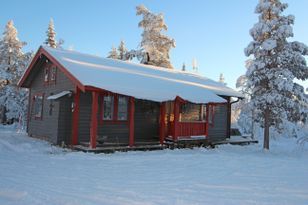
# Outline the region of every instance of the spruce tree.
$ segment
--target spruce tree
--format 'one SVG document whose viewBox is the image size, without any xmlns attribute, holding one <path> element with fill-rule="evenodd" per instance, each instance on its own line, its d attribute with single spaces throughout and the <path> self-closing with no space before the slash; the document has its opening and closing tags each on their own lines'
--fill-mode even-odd
<svg viewBox="0 0 308 205">
<path fill-rule="evenodd" d="M 225 79 L 223 73 L 221 73 L 219 77 L 219 82 L 225 85 Z"/>
<path fill-rule="evenodd" d="M 107 58 L 118 59 L 119 57 L 117 50 L 113 45 L 112 48 L 112 49 L 109 53 L 107 57 Z"/>
<path fill-rule="evenodd" d="M 0 105 L 4 106 L 6 111 L 6 115 L 7 119 L 18 119 L 21 114 L 25 120 L 25 115 L 27 107 L 27 90 L 18 88 L 17 84 L 20 78 L 24 72 L 31 58 L 31 53 L 23 54 L 22 49 L 25 43 L 20 41 L 17 36 L 17 31 L 14 26 L 13 21 L 9 21 L 7 24 L 1 40 L 0 41 Z"/>
<path fill-rule="evenodd" d="M 118 48 L 118 53 L 119 51 L 118 55 L 118 59 L 123 60 L 125 60 L 123 61 L 127 60 L 127 56 L 126 55 L 128 51 L 123 40 L 122 39 Z"/>
<path fill-rule="evenodd" d="M 304 56 L 308 54 L 308 47 L 302 43 L 298 42 L 290 42 L 286 39 L 293 36 L 293 31 L 292 27 L 295 18 L 291 15 L 285 16 L 281 13 L 289 6 L 279 0 L 260 0 L 255 11 L 259 16 L 259 20 L 250 31 L 253 40 L 245 50 L 246 56 L 253 56 L 252 61 L 248 64 L 246 88 L 251 94 L 251 102 L 256 111 L 256 121 L 260 122 L 264 128 L 264 149 L 269 149 L 269 138 L 270 126 L 272 126 L 281 132 L 284 130 L 283 123 L 287 121 L 296 122 L 303 121 L 307 112 L 307 108 L 303 107 L 301 102 L 308 102 L 304 94 L 304 90 L 302 86 L 294 82 L 294 79 L 306 80 L 308 77 L 308 70 Z"/>
<path fill-rule="evenodd" d="M 47 37 L 45 41 L 45 44 L 53 48 L 57 48 L 56 33 L 54 27 L 54 23 L 52 18 L 51 17 L 49 24 L 47 31 L 46 30 Z"/>
<path fill-rule="evenodd" d="M 137 15 L 142 15 L 142 20 L 140 21 L 138 27 L 143 28 L 142 39 L 140 45 L 144 52 L 142 63 L 163 67 L 172 69 L 173 67 L 171 64 L 169 55 L 170 49 L 175 47 L 175 40 L 170 38 L 167 36 L 162 34 L 162 31 L 167 31 L 167 26 L 164 21 L 164 17 L 163 14 L 155 14 L 150 11 L 143 5 L 136 6 Z"/>
<path fill-rule="evenodd" d="M 186 66 L 184 62 L 182 66 L 182 71 L 186 71 Z"/>
</svg>

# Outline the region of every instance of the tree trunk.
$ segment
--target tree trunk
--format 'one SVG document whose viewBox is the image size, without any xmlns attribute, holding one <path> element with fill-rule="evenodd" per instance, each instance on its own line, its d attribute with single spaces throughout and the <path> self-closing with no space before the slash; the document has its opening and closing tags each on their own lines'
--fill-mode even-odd
<svg viewBox="0 0 308 205">
<path fill-rule="evenodd" d="M 270 111 L 268 107 L 269 106 L 267 106 L 264 113 L 264 143 L 263 148 L 267 150 L 269 150 L 269 136 L 270 120 Z"/>
</svg>

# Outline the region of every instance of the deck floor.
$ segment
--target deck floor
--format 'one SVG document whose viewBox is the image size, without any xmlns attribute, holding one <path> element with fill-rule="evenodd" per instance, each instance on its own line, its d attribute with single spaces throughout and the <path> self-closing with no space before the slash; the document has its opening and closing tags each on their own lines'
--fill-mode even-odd
<svg viewBox="0 0 308 205">
<path fill-rule="evenodd" d="M 110 146 L 112 145 L 104 146 L 99 146 L 95 148 L 90 148 L 89 146 L 81 145 L 77 145 L 72 148 L 75 150 L 86 152 L 99 153 L 113 153 L 118 151 L 122 152 L 131 151 L 141 151 L 158 150 L 162 150 L 166 148 L 164 145 L 161 145 L 158 144 L 154 145 L 137 145 L 132 147 L 126 146 Z"/>
<path fill-rule="evenodd" d="M 73 146 L 73 149 L 79 151 L 97 153 L 113 153 L 118 151 L 122 152 L 131 151 L 143 151 L 158 150 L 162 150 L 168 148 L 170 149 L 179 148 L 206 147 L 214 147 L 217 145 L 227 144 L 238 145 L 245 145 L 253 143 L 258 143 L 258 140 L 253 139 L 249 138 L 236 138 L 232 139 L 232 137 L 229 139 L 218 141 L 209 141 L 209 139 L 203 138 L 204 139 L 192 138 L 185 138 L 179 139 L 175 141 L 171 138 L 167 137 L 163 145 L 161 145 L 157 142 L 140 142 L 135 144 L 137 145 L 130 147 L 126 144 L 111 143 L 97 144 L 97 148 L 90 148 L 89 142 L 83 142 L 79 145 Z"/>
</svg>

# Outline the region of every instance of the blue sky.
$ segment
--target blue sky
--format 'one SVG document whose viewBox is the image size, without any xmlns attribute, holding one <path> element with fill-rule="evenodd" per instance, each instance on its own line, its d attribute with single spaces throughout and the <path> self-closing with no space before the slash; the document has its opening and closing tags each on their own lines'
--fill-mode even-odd
<svg viewBox="0 0 308 205">
<path fill-rule="evenodd" d="M 200 74 L 218 81 L 220 72 L 224 74 L 228 86 L 235 87 L 236 78 L 245 72 L 244 63 L 247 59 L 243 51 L 250 41 L 249 30 L 257 20 L 257 15 L 253 12 L 258 0 L 185 0 L 114 0 L 110 1 L 104 0 L 46 0 L 42 1 L 34 0 L 21 1 L 17 0 L 2 1 L 0 16 L 0 29 L 2 33 L 8 20 L 12 19 L 19 33 L 19 38 L 28 43 L 24 51 L 35 50 L 45 41 L 47 27 L 51 16 L 54 20 L 57 37 L 65 40 L 64 48 L 72 47 L 76 50 L 105 57 L 113 45 L 117 46 L 122 39 L 126 42 L 127 48 L 132 49 L 137 48 L 140 41 L 142 30 L 137 27 L 141 17 L 134 14 L 136 5 L 143 4 L 156 13 L 163 12 L 168 28 L 167 35 L 175 39 L 177 46 L 171 52 L 171 60 L 175 68 L 180 69 L 185 61 L 186 68 L 190 69 L 193 58 L 197 59 Z M 283 0 L 290 4 L 285 14 L 294 14 L 296 18 L 294 28 L 295 40 L 308 44 L 308 0 Z M 305 87 L 308 87 L 308 82 L 304 82 Z"/>
</svg>

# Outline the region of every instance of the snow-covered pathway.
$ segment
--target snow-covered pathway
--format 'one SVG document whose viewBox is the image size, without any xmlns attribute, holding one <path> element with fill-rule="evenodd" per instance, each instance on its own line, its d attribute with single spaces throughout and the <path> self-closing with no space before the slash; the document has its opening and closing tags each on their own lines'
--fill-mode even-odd
<svg viewBox="0 0 308 205">
<path fill-rule="evenodd" d="M 77 205 L 104 204 L 111 205 L 130 204 L 230 204 L 308 204 L 308 149 L 297 145 L 294 140 L 281 140 L 272 144 L 272 150 L 266 153 L 261 150 L 260 145 L 240 146 L 221 146 L 217 149 L 209 150 L 201 148 L 190 150 L 170 150 L 146 152 L 135 152 L 108 154 L 89 154 L 78 152 L 71 152 L 50 146 L 48 143 L 26 137 L 11 130 L 1 127 L 0 132 L 0 204 L 23 204 Z"/>
</svg>

